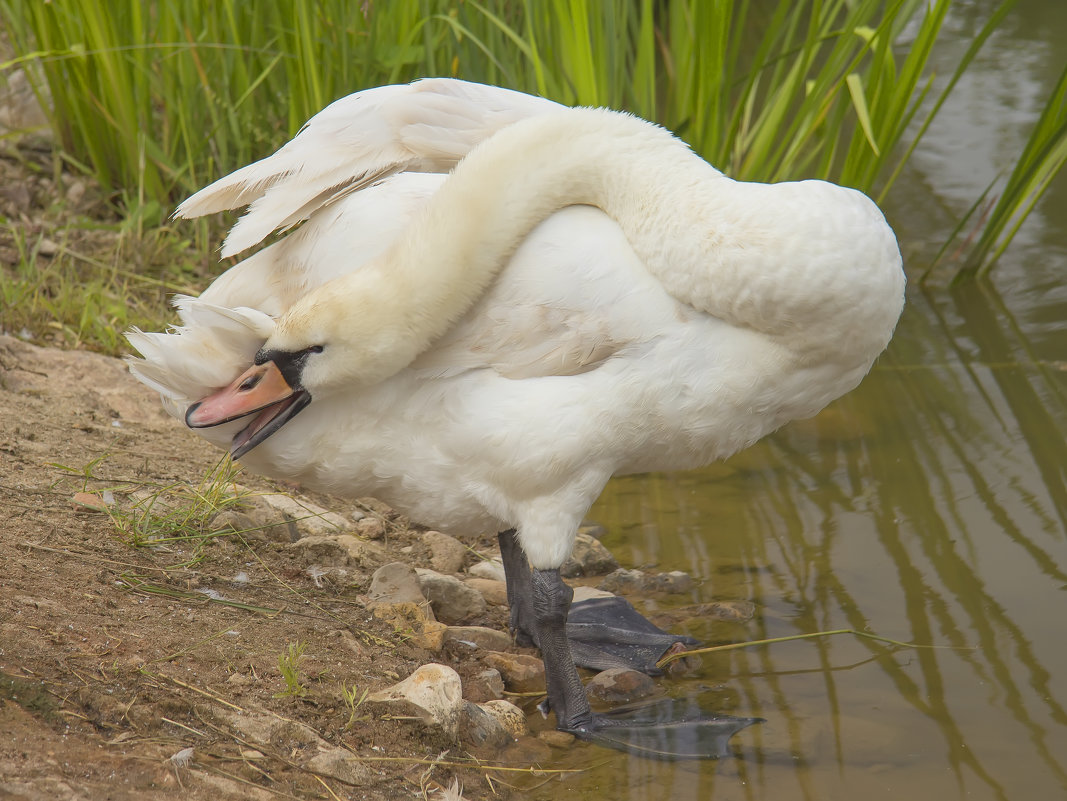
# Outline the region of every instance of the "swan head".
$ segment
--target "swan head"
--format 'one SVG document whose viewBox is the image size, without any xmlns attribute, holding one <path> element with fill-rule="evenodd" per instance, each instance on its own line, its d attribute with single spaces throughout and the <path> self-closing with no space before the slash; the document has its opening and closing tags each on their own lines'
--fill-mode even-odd
<svg viewBox="0 0 1067 801">
<path fill-rule="evenodd" d="M 386 307 L 374 304 L 338 303 L 342 287 L 325 285 L 298 301 L 276 324 L 272 333 L 256 354 L 252 365 L 230 384 L 188 406 L 184 419 L 190 428 L 206 428 L 248 417 L 248 424 L 232 439 L 231 456 L 239 458 L 283 427 L 314 400 L 344 390 L 376 383 L 396 372 L 414 357 L 402 333 L 405 326 Z"/>
</svg>

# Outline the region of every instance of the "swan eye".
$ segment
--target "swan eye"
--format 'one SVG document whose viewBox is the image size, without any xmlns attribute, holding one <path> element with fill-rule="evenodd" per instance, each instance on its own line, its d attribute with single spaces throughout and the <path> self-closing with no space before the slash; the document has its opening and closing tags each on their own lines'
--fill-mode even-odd
<svg viewBox="0 0 1067 801">
<path fill-rule="evenodd" d="M 320 345 L 313 345 L 306 349 L 306 352 L 311 353 L 320 353 L 324 351 L 324 346 Z"/>
</svg>

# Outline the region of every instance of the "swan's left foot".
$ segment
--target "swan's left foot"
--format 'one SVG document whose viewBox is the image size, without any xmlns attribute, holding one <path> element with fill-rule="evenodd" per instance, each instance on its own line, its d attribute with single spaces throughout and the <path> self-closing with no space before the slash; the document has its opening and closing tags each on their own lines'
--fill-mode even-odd
<svg viewBox="0 0 1067 801">
<path fill-rule="evenodd" d="M 509 601 L 516 604 L 519 592 L 523 594 L 527 610 L 532 612 L 534 638 L 541 652 L 545 667 L 547 705 L 556 715 L 558 729 L 572 733 L 581 738 L 631 753 L 663 759 L 717 758 L 729 754 L 728 741 L 733 734 L 759 719 L 709 715 L 695 708 L 692 702 L 670 700 L 628 711 L 606 714 L 593 714 L 575 663 L 569 639 L 568 610 L 573 592 L 561 579 L 558 569 L 540 570 L 526 567 L 517 583 L 509 582 Z M 501 535 L 502 546 L 506 537 Z"/>
<path fill-rule="evenodd" d="M 665 632 L 639 613 L 626 599 L 617 596 L 609 598 L 594 598 L 573 603 L 570 608 L 567 626 L 567 634 L 575 663 L 579 666 L 599 670 L 621 667 L 640 671 L 653 676 L 661 675 L 664 671 L 656 664 L 666 654 L 684 650 L 699 643 L 695 638 Z"/>
<path fill-rule="evenodd" d="M 601 671 L 613 668 L 631 669 L 655 676 L 663 672 L 656 664 L 665 654 L 697 645 L 698 641 L 692 637 L 665 632 L 639 613 L 627 599 L 617 597 L 585 599 L 570 605 L 566 629 L 574 663 L 580 667 Z M 540 647 L 530 584 L 531 569 L 513 531 L 500 532 L 499 541 L 506 575 L 510 610 L 510 627 L 521 645 Z"/>
</svg>

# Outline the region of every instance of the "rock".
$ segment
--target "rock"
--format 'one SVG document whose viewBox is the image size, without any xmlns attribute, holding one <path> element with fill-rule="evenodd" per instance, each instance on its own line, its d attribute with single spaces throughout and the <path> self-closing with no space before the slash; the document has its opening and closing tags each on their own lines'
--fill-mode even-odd
<svg viewBox="0 0 1067 801">
<path fill-rule="evenodd" d="M 485 613 L 487 604 L 480 593 L 453 576 L 447 576 L 427 569 L 417 569 L 419 585 L 424 596 L 429 600 L 436 618 L 445 624 L 459 624 Z"/>
<path fill-rule="evenodd" d="M 375 773 L 352 753 L 343 748 L 336 747 L 324 749 L 303 764 L 305 769 L 330 777 L 349 785 L 358 786 L 365 786 L 378 779 Z"/>
<path fill-rule="evenodd" d="M 385 523 L 377 517 L 363 515 L 357 520 L 355 527 L 357 534 L 361 537 L 372 540 L 379 540 L 384 538 L 386 531 Z"/>
<path fill-rule="evenodd" d="M 210 524 L 213 531 L 221 531 L 227 529 L 241 533 L 257 534 L 257 523 L 249 514 L 233 509 L 227 509 L 220 512 L 213 517 Z"/>
<path fill-rule="evenodd" d="M 228 710 L 216 709 L 211 713 L 237 731 L 248 745 L 257 746 L 265 751 L 272 751 L 295 755 L 309 755 L 301 764 L 309 770 L 333 777 L 343 782 L 359 786 L 375 781 L 378 777 L 351 752 L 332 745 L 318 736 L 316 732 L 308 726 L 267 713 L 251 712 L 233 712 Z"/>
<path fill-rule="evenodd" d="M 380 546 L 348 534 L 327 536 L 317 535 L 305 536 L 290 544 L 289 548 L 300 553 L 307 563 L 334 566 L 350 565 L 367 568 L 377 567 L 387 560 L 388 555 Z"/>
<path fill-rule="evenodd" d="M 430 564 L 433 570 L 443 574 L 452 574 L 460 572 L 463 567 L 467 552 L 467 549 L 458 539 L 433 530 L 425 532 L 422 536 L 422 541 L 430 548 L 431 554 Z"/>
<path fill-rule="evenodd" d="M 646 697 L 656 692 L 656 686 L 650 677 L 643 673 L 623 668 L 611 668 L 600 673 L 587 683 L 586 687 L 588 695 L 612 703 L 624 703 Z"/>
<path fill-rule="evenodd" d="M 597 588 L 617 594 L 635 594 L 641 592 L 645 587 L 646 575 L 642 570 L 620 568 L 607 575 L 599 584 Z"/>
<path fill-rule="evenodd" d="M 510 635 L 499 630 L 478 626 L 449 626 L 446 630 L 444 636 L 445 642 L 454 641 L 466 642 L 485 650 L 498 651 L 508 648 L 512 643 Z"/>
<path fill-rule="evenodd" d="M 509 764 L 528 765 L 543 764 L 550 761 L 553 757 L 551 749 L 547 744 L 540 739 L 530 736 L 518 738 L 508 749 L 505 754 L 501 756 L 501 760 Z"/>
<path fill-rule="evenodd" d="M 486 665 L 499 671 L 508 690 L 519 693 L 543 691 L 545 687 L 544 665 L 540 659 L 527 655 L 491 651 L 483 655 L 483 661 Z"/>
<path fill-rule="evenodd" d="M 463 579 L 464 583 L 471 587 L 479 592 L 488 604 L 492 605 L 507 606 L 507 594 L 505 582 L 499 580 L 473 577 Z"/>
<path fill-rule="evenodd" d="M 580 533 L 576 536 L 574 548 L 571 555 L 560 569 L 561 575 L 570 578 L 581 576 L 599 575 L 611 572 L 619 567 L 618 563 L 606 547 L 588 534 Z"/>
<path fill-rule="evenodd" d="M 602 589 L 581 585 L 573 588 L 572 604 L 579 601 L 600 598 L 609 598 L 614 597 L 613 593 Z"/>
<path fill-rule="evenodd" d="M 587 535 L 599 541 L 607 534 L 607 529 L 602 525 L 598 523 L 584 522 L 578 528 L 578 533 Z"/>
<path fill-rule="evenodd" d="M 439 650 L 443 645 L 446 626 L 436 621 L 432 608 L 419 588 L 417 575 L 411 567 L 402 563 L 390 563 L 380 568 L 373 574 L 370 589 L 365 599 L 368 610 L 377 618 L 385 621 L 399 631 L 408 633 L 415 645 L 435 651 Z"/>
<path fill-rule="evenodd" d="M 72 497 L 72 504 L 76 510 L 96 512 L 105 512 L 108 505 L 104 499 L 99 495 L 95 493 L 85 492 L 76 492 Z"/>
<path fill-rule="evenodd" d="M 499 557 L 495 557 L 487 561 L 483 560 L 476 563 L 468 569 L 468 573 L 472 576 L 505 582 L 505 574 L 502 562 Z"/>
<path fill-rule="evenodd" d="M 77 206 L 81 202 L 85 195 L 87 187 L 85 181 L 79 179 L 70 183 L 66 190 L 65 196 L 68 203 L 73 206 Z"/>
<path fill-rule="evenodd" d="M 689 591 L 692 587 L 693 582 L 690 575 L 681 571 L 671 571 L 666 573 L 652 575 L 652 581 L 656 590 L 668 593 L 684 593 Z"/>
<path fill-rule="evenodd" d="M 499 721 L 512 738 L 519 738 L 529 734 L 526 717 L 522 710 L 507 700 L 493 700 L 479 705 L 483 709 Z"/>
<path fill-rule="evenodd" d="M 379 568 L 372 575 L 371 583 L 367 596 L 367 607 L 372 611 L 376 605 L 387 604 L 412 603 L 422 606 L 426 604 L 426 599 L 420 588 L 418 575 L 413 568 L 406 564 L 394 561 Z"/>
<path fill-rule="evenodd" d="M 50 138 L 52 134 L 47 115 L 42 105 L 51 106 L 51 97 L 46 83 L 39 80 L 34 81 L 27 71 L 29 65 L 12 70 L 5 70 L 4 80 L 0 87 L 0 132 L 33 130 L 36 135 Z"/>
<path fill-rule="evenodd" d="M 618 594 L 636 594 L 653 592 L 680 593 L 688 592 L 692 587 L 692 580 L 689 575 L 681 571 L 673 571 L 666 573 L 646 573 L 638 569 L 628 570 L 620 568 L 607 575 L 600 583 L 598 588 Z"/>
<path fill-rule="evenodd" d="M 454 739 L 458 734 L 464 702 L 460 677 L 451 667 L 430 663 L 420 667 L 406 679 L 385 689 L 368 696 L 367 703 L 378 705 L 381 710 L 389 714 L 406 716 L 413 715 L 428 725 L 439 728 Z"/>
<path fill-rule="evenodd" d="M 498 749 L 503 748 L 510 744 L 513 738 L 511 734 L 498 718 L 480 705 L 467 701 L 462 707 L 459 731 L 462 741 L 476 747 Z"/>
<path fill-rule="evenodd" d="M 551 747 L 560 749 L 572 747 L 576 738 L 573 734 L 555 729 L 547 729 L 537 733 L 537 738 Z"/>
<path fill-rule="evenodd" d="M 504 691 L 504 684 L 500 672 L 494 668 L 486 668 L 486 669 L 466 679 L 463 684 L 464 694 L 465 699 L 477 703 L 482 703 L 488 701 L 502 699 Z"/>
<path fill-rule="evenodd" d="M 249 516 L 256 522 L 261 534 L 271 540 L 292 542 L 306 536 L 321 536 L 350 533 L 353 529 L 352 524 L 342 516 L 328 511 L 306 500 L 297 500 L 289 496 L 278 493 L 251 493 L 244 500 Z"/>
<path fill-rule="evenodd" d="M 716 601 L 701 606 L 702 614 L 714 617 L 716 620 L 732 622 L 744 622 L 750 620 L 754 617 L 756 607 L 752 601 L 743 600 Z"/>
<path fill-rule="evenodd" d="M 367 647 L 357 639 L 349 630 L 342 629 L 331 632 L 331 636 L 337 638 L 345 648 L 358 658 L 364 658 L 367 654 Z"/>
<path fill-rule="evenodd" d="M 445 624 L 435 621 L 427 621 L 412 626 L 410 636 L 412 644 L 430 651 L 439 652 L 444 646 L 444 635 L 447 628 Z"/>
</svg>

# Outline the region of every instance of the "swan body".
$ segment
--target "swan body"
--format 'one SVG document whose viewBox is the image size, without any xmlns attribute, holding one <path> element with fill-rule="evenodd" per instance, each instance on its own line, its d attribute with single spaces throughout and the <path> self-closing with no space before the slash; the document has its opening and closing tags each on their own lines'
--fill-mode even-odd
<svg viewBox="0 0 1067 801">
<path fill-rule="evenodd" d="M 512 529 L 535 572 L 555 570 L 569 554 L 579 523 L 612 474 L 696 467 L 730 455 L 793 419 L 810 417 L 859 382 L 888 342 L 903 304 L 904 277 L 895 237 L 876 206 L 861 193 L 818 181 L 768 185 L 729 180 L 664 130 L 629 115 L 603 110 L 566 108 L 539 98 L 458 81 L 439 79 L 357 93 L 326 108 L 280 151 L 200 191 L 177 209 L 185 217 L 251 204 L 228 238 L 222 253 L 237 253 L 276 231 L 301 226 L 224 273 L 199 297 L 176 300 L 182 324 L 168 333 L 131 332 L 133 374 L 160 392 L 167 409 L 221 448 L 232 447 L 250 469 L 334 493 L 378 496 L 416 521 L 462 535 Z M 280 385 L 267 406 L 252 397 Z"/>
</svg>

